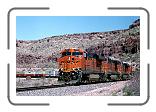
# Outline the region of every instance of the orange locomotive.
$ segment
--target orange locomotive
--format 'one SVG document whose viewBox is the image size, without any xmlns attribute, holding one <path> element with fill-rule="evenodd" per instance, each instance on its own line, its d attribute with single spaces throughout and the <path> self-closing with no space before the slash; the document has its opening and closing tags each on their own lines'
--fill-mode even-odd
<svg viewBox="0 0 156 112">
<path fill-rule="evenodd" d="M 71 48 L 69 49 L 64 49 L 61 53 L 62 56 L 58 59 L 59 65 L 59 76 L 58 81 L 73 82 L 79 83 L 84 82 L 101 81 L 120 80 L 128 79 L 132 73 L 132 68 L 130 64 L 126 62 L 122 62 L 112 57 L 108 57 L 108 58 L 101 57 L 96 54 L 92 55 L 80 49 Z"/>
</svg>

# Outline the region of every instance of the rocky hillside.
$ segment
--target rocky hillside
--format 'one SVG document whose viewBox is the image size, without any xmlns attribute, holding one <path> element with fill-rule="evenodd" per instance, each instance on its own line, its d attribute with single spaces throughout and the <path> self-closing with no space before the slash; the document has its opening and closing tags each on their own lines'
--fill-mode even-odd
<svg viewBox="0 0 156 112">
<path fill-rule="evenodd" d="M 16 64 L 17 68 L 57 68 L 57 66 L 56 59 L 60 56 L 59 52 L 64 49 L 73 47 L 76 48 L 80 48 L 90 53 L 97 53 L 98 55 L 105 56 L 113 56 L 117 58 L 119 58 L 124 61 L 128 61 L 135 62 L 138 66 L 139 69 L 140 51 L 140 20 L 136 20 L 127 28 L 129 29 L 104 32 L 95 32 L 89 33 L 71 34 L 56 36 L 49 37 L 38 40 L 30 41 L 17 40 L 16 43 L 16 59 L 17 57 Z"/>
</svg>

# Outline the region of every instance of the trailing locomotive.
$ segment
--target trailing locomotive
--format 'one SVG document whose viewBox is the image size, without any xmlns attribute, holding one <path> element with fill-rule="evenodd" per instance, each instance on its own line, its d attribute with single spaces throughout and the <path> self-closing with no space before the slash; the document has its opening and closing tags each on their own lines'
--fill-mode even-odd
<svg viewBox="0 0 156 112">
<path fill-rule="evenodd" d="M 101 57 L 96 54 L 92 55 L 92 56 L 86 52 L 81 49 L 69 48 L 71 49 L 64 49 L 61 53 L 62 56 L 58 59 L 59 67 L 59 74 L 58 81 L 62 81 L 67 83 L 76 82 L 74 83 L 92 82 L 99 81 L 101 82 L 115 80 L 124 80 L 129 79 L 131 74 L 132 74 L 132 65 L 126 62 L 122 62 L 119 60 L 112 57 L 104 58 L 106 57 Z"/>
</svg>

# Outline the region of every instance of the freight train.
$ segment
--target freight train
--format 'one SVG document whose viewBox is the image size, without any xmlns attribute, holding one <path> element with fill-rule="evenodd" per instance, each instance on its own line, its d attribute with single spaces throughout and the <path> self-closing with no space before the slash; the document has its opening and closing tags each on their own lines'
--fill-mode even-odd
<svg viewBox="0 0 156 112">
<path fill-rule="evenodd" d="M 91 82 L 97 82 L 95 81 L 102 82 L 116 80 L 126 80 L 130 78 L 132 74 L 133 73 L 131 64 L 127 62 L 123 62 L 119 60 L 112 57 L 103 57 L 96 54 L 94 54 L 92 55 L 82 50 L 82 49 L 71 48 L 69 49 L 65 49 L 62 51 L 61 52 L 61 57 L 57 59 L 59 66 L 59 74 L 58 81 L 69 83 L 74 82 L 80 84 L 80 83 Z"/>
</svg>

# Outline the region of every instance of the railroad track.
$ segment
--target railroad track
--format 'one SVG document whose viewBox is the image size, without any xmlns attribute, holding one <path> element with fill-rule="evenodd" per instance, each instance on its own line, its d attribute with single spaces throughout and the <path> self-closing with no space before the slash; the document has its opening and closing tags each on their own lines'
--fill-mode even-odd
<svg viewBox="0 0 156 112">
<path fill-rule="evenodd" d="M 94 84 L 103 83 L 101 82 L 90 82 L 88 83 L 83 83 L 79 84 L 73 83 L 65 83 L 57 84 L 42 86 L 30 87 L 16 88 L 16 92 L 28 91 L 37 90 L 45 89 L 54 88 L 65 87 L 70 86 L 74 86 L 85 85 Z M 104 83 L 115 82 L 117 81 L 109 81 L 107 82 L 102 82 Z"/>
<path fill-rule="evenodd" d="M 45 89 L 52 88 L 65 87 L 67 85 L 62 85 L 64 84 L 60 85 L 55 85 L 43 86 L 31 87 L 17 88 L 16 87 L 16 92 L 29 91 L 36 90 Z"/>
<path fill-rule="evenodd" d="M 56 84 L 52 84 L 52 85 L 46 85 L 46 86 L 36 86 L 36 87 L 23 87 L 23 88 L 16 88 L 16 92 L 22 92 L 22 91 L 31 91 L 32 90 L 48 89 L 49 88 L 67 87 L 67 86 L 78 86 L 78 84 L 72 82 L 71 83 L 56 83 Z M 82 84 L 80 85 L 84 85 L 85 83 Z M 86 84 L 87 84 L 87 83 Z M 88 84 L 89 84 L 89 83 Z"/>
</svg>

